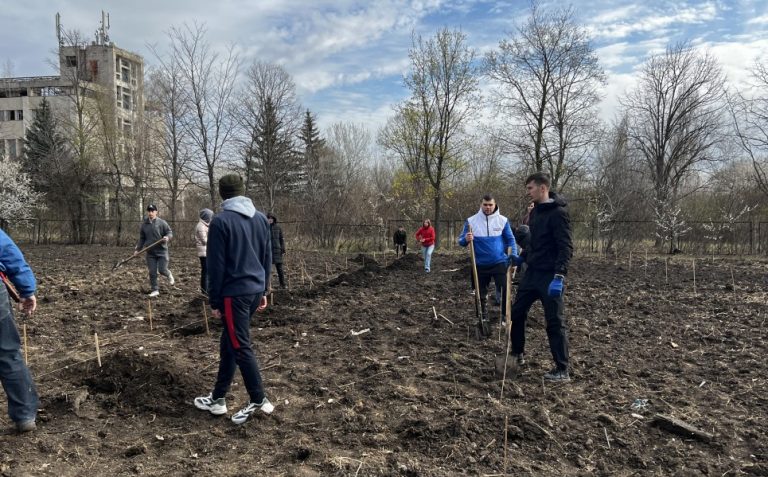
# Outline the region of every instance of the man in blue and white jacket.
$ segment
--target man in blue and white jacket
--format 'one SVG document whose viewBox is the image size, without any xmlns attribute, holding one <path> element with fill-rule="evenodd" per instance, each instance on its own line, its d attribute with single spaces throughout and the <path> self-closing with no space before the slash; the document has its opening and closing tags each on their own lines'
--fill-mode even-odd
<svg viewBox="0 0 768 477">
<path fill-rule="evenodd" d="M 14 318 L 10 295 L 6 286 L 0 284 L 0 380 L 8 398 L 8 414 L 19 432 L 29 432 L 35 430 L 36 426 L 35 422 L 38 405 L 38 396 L 29 370 L 21 354 L 21 344 Z M 14 287 L 17 292 L 21 311 L 30 316 L 36 309 L 36 280 L 21 251 L 8 235 L 0 229 L 0 270 L 4 283 L 7 279 Z"/>
<path fill-rule="evenodd" d="M 465 247 L 473 241 L 479 284 L 478 297 L 481 303 L 482 319 L 488 321 L 488 316 L 486 298 L 488 286 L 492 278 L 502 289 L 502 315 L 506 315 L 506 273 L 508 266 L 517 260 L 518 253 L 516 243 L 508 219 L 500 214 L 495 200 L 489 193 L 483 197 L 482 205 L 478 213 L 467 219 L 458 241 L 459 245 Z M 506 254 L 511 247 L 511 255 Z"/>
</svg>

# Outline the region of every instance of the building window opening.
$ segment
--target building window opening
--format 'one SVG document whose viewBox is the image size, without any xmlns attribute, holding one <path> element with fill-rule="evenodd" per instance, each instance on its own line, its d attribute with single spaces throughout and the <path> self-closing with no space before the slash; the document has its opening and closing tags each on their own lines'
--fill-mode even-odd
<svg viewBox="0 0 768 477">
<path fill-rule="evenodd" d="M 76 67 L 77 65 L 77 60 L 76 56 L 66 56 L 65 59 L 67 68 L 68 67 Z"/>
</svg>

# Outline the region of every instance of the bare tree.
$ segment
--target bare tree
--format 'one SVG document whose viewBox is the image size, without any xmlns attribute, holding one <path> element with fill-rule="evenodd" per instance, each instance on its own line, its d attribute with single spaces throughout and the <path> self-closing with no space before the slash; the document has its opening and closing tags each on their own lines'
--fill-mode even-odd
<svg viewBox="0 0 768 477">
<path fill-rule="evenodd" d="M 533 2 L 530 17 L 509 38 L 501 41 L 498 50 L 488 53 L 485 58 L 485 72 L 500 85 L 496 92 L 499 107 L 508 120 L 509 135 L 505 137 L 509 150 L 519 156 L 531 170 L 550 172 L 553 187 L 564 187 L 570 178 L 586 165 L 588 155 L 596 144 L 599 127 L 596 111 L 600 98 L 598 89 L 606 80 L 586 29 L 575 22 L 572 8 L 544 11 Z"/>
<path fill-rule="evenodd" d="M 199 155 L 192 163 L 196 173 L 202 173 L 207 179 L 211 207 L 215 207 L 217 200 L 217 190 L 215 178 L 216 170 L 233 135 L 235 122 L 231 116 L 232 103 L 239 66 L 239 61 L 232 45 L 223 56 L 213 50 L 205 38 L 206 31 L 203 25 L 195 24 L 172 28 L 169 33 L 172 54 L 179 62 L 187 90 L 187 98 L 191 112 L 183 126 Z"/>
<path fill-rule="evenodd" d="M 768 61 L 757 61 L 751 71 L 752 83 L 747 94 L 741 93 L 737 94 L 729 103 L 738 142 L 751 160 L 755 179 L 758 186 L 764 195 L 768 196 Z"/>
<path fill-rule="evenodd" d="M 249 191 L 255 187 L 264 195 L 267 210 L 273 211 L 279 195 L 296 189 L 302 177 L 300 159 L 296 144 L 301 124 L 301 110 L 296 96 L 295 85 L 290 75 L 281 66 L 255 61 L 248 70 L 246 83 L 242 93 L 237 115 L 241 133 L 240 146 L 242 153 L 246 190 Z"/>
<path fill-rule="evenodd" d="M 478 73 L 475 64 L 476 52 L 466 44 L 466 35 L 460 31 L 445 28 L 438 31 L 434 38 L 425 40 L 420 36 L 414 35 L 412 47 L 409 53 L 411 68 L 404 81 L 411 92 L 411 99 L 399 107 L 396 115 L 400 116 L 388 131 L 401 135 L 382 138 L 381 142 L 400 157 L 409 169 L 424 175 L 433 192 L 434 214 L 437 236 L 436 243 L 439 247 L 440 233 L 441 206 L 446 181 L 462 167 L 463 144 L 459 137 L 478 102 Z"/>
<path fill-rule="evenodd" d="M 148 87 L 147 123 L 148 133 L 158 140 L 157 161 L 152 161 L 152 168 L 167 186 L 169 197 L 168 207 L 172 221 L 176 219 L 178 202 L 185 190 L 191 183 L 191 171 L 192 155 L 190 151 L 189 128 L 184 126 L 190 123 L 191 102 L 183 66 L 176 56 L 164 57 L 151 47 L 159 65 L 149 76 Z"/>
<path fill-rule="evenodd" d="M 725 79 L 721 69 L 716 60 L 708 53 L 700 53 L 685 43 L 667 48 L 666 53 L 649 58 L 640 72 L 637 87 L 621 101 L 629 122 L 628 141 L 630 149 L 638 154 L 650 175 L 654 190 L 653 203 L 659 223 L 674 224 L 678 222 L 678 214 L 668 215 L 678 210 L 677 204 L 681 182 L 694 171 L 697 165 L 715 160 L 714 148 L 723 138 L 722 130 L 725 93 L 723 86 Z M 664 232 L 657 235 L 667 237 L 669 233 Z M 676 227 L 665 227 L 672 230 Z"/>
<path fill-rule="evenodd" d="M 99 174 L 103 169 L 99 159 L 101 150 L 101 136 L 99 115 L 96 109 L 97 101 L 93 101 L 98 89 L 93 82 L 92 72 L 86 68 L 84 49 L 85 39 L 79 31 L 65 31 L 63 35 L 64 46 L 59 50 L 58 61 L 66 67 L 61 67 L 63 88 L 67 92 L 68 108 L 60 111 L 57 119 L 68 151 L 65 162 L 59 163 L 61 176 L 65 181 L 68 198 L 66 205 L 71 226 L 71 240 L 76 243 L 85 243 L 90 235 L 86 229 L 87 221 L 91 216 L 91 207 L 98 192 Z M 70 53 L 73 53 L 74 64 L 66 65 Z"/>
</svg>

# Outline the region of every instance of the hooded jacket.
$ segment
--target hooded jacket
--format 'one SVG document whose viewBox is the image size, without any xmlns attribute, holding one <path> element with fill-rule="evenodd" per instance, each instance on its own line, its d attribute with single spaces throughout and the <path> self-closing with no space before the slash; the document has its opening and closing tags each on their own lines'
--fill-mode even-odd
<svg viewBox="0 0 768 477">
<path fill-rule="evenodd" d="M 569 215 L 566 208 L 567 204 L 565 200 L 550 190 L 550 200 L 542 203 L 536 204 L 530 215 L 529 225 L 530 229 L 530 246 L 523 250 L 522 256 L 530 269 L 566 275 L 573 250 L 572 245 L 572 236 Z"/>
<path fill-rule="evenodd" d="M 511 247 L 512 256 L 517 257 L 517 246 L 508 219 L 500 214 L 497 206 L 492 214 L 486 216 L 481 207 L 478 213 L 468 218 L 458 240 L 459 245 L 465 248 L 468 244 L 466 237 L 470 226 L 472 227 L 476 266 L 489 267 L 503 263 L 509 263 L 509 257 L 506 250 Z"/>
<path fill-rule="evenodd" d="M 223 311 L 224 297 L 231 297 L 261 294 L 268 289 L 272 255 L 271 250 L 270 228 L 266 217 L 255 209 L 251 200 L 243 196 L 236 196 L 222 202 L 222 211 L 215 215 L 209 226 L 208 240 L 206 249 L 209 285 L 208 292 L 210 304 L 213 309 Z"/>
<path fill-rule="evenodd" d="M 200 212 L 200 219 L 195 228 L 195 242 L 197 254 L 198 257 L 206 257 L 206 251 L 207 239 L 210 221 L 212 220 L 213 212 L 209 209 L 202 209 Z"/>
</svg>

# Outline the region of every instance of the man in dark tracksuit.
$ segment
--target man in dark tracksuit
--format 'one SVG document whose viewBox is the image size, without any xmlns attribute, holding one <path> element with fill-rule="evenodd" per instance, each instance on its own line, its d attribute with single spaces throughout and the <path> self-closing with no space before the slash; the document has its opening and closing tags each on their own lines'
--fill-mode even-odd
<svg viewBox="0 0 768 477">
<path fill-rule="evenodd" d="M 393 235 L 393 240 L 396 252 L 396 257 L 400 257 L 401 252 L 404 257 L 407 250 L 407 234 L 403 226 L 400 225 Z"/>
<path fill-rule="evenodd" d="M 147 208 L 147 217 L 142 223 L 140 230 L 140 237 L 135 249 L 134 255 L 138 254 L 140 250 L 162 239 L 162 242 L 147 250 L 146 255 L 146 261 L 149 273 L 151 290 L 149 294 L 150 297 L 155 297 L 159 295 L 158 272 L 167 278 L 170 285 L 174 285 L 175 281 L 173 275 L 167 268 L 169 259 L 168 252 L 168 243 L 173 236 L 171 229 L 167 222 L 158 217 L 157 207 L 151 203 Z"/>
<path fill-rule="evenodd" d="M 13 314 L 13 307 L 6 286 L 0 282 L 0 380 L 7 395 L 8 414 L 19 432 L 29 432 L 36 429 L 35 421 L 38 407 L 38 397 L 33 380 L 20 351 L 21 345 Z M 9 280 L 18 293 L 18 298 L 23 312 L 30 315 L 36 310 L 36 283 L 34 275 L 19 249 L 9 236 L 0 229 L 0 271 L 4 280 Z"/>
<path fill-rule="evenodd" d="M 285 253 L 285 243 L 283 233 L 276 217 L 272 213 L 268 213 L 266 216 L 270 225 L 272 250 L 272 263 L 275 267 L 277 271 L 279 280 L 279 284 L 281 288 L 286 288 L 283 265 L 283 256 Z"/>
<path fill-rule="evenodd" d="M 231 419 L 236 424 L 243 424 L 257 409 L 269 415 L 275 409 L 265 395 L 258 365 L 250 340 L 250 320 L 254 312 L 264 310 L 268 303 L 264 292 L 268 289 L 272 256 L 269 222 L 264 215 L 256 210 L 251 200 L 244 196 L 244 185 L 241 176 L 230 174 L 222 177 L 219 182 L 219 192 L 223 200 L 222 211 L 214 217 L 210 224 L 207 245 L 208 285 L 209 301 L 215 317 L 222 319 L 223 327 L 220 342 L 220 361 L 217 378 L 212 393 L 207 396 L 195 398 L 194 403 L 197 408 L 208 411 L 215 415 L 221 415 L 227 412 L 225 396 L 229 389 L 236 369 L 240 370 L 250 401 L 245 407 L 233 415 Z"/>
<path fill-rule="evenodd" d="M 546 330 L 555 367 L 543 377 L 551 381 L 569 381 L 569 354 L 567 330 L 563 314 L 564 308 L 563 296 L 564 282 L 572 252 L 572 239 L 570 221 L 565 201 L 549 190 L 550 180 L 546 173 L 535 173 L 526 179 L 526 191 L 535 204 L 529 224 L 531 236 L 529 246 L 525 248 L 517 261 L 518 265 L 526 263 L 528 268 L 518 287 L 516 296 L 511 312 L 512 323 L 511 336 L 512 352 L 520 365 L 524 364 L 525 326 L 527 315 L 533 303 L 537 300 L 541 300 L 545 314 Z"/>
</svg>

